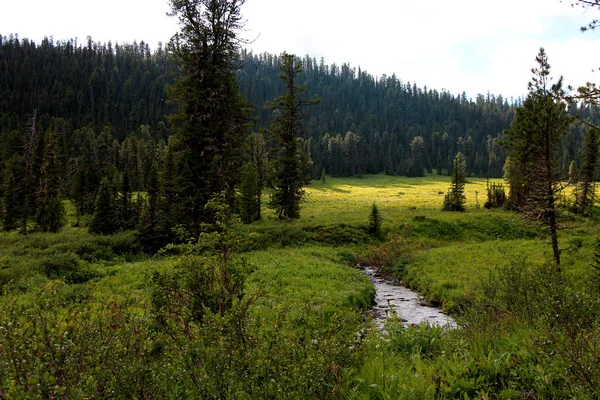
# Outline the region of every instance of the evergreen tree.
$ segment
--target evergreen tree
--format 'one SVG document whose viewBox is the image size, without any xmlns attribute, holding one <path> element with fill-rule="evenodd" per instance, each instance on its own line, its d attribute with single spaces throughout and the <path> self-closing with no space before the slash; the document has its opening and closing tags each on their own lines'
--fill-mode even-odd
<svg viewBox="0 0 600 400">
<path fill-rule="evenodd" d="M 383 238 L 382 227 L 383 219 L 375 202 L 374 204 L 373 202 L 371 212 L 369 216 L 368 232 L 373 236 L 377 238 Z"/>
<path fill-rule="evenodd" d="M 466 182 L 465 172 L 466 170 L 466 165 L 465 158 L 460 151 L 455 157 L 451 177 L 451 187 L 449 191 L 445 196 L 443 206 L 443 211 L 465 211 L 465 206 L 466 198 L 464 194 L 464 186 Z"/>
<path fill-rule="evenodd" d="M 576 185 L 578 181 L 578 176 L 577 163 L 573 159 L 569 165 L 568 175 L 569 173 L 569 184 L 572 185 Z"/>
<path fill-rule="evenodd" d="M 37 196 L 37 228 L 44 232 L 58 232 L 65 222 L 65 212 L 63 204 L 60 198 L 60 176 L 61 176 L 58 158 L 57 142 L 55 121 L 53 121 L 51 126 L 46 135 L 45 146 L 40 174 L 40 185 Z"/>
<path fill-rule="evenodd" d="M 503 184 L 497 184 L 495 183 L 489 184 L 489 180 L 487 183 L 487 196 L 488 200 L 483 204 L 486 209 L 502 207 L 506 201 L 506 196 Z"/>
<path fill-rule="evenodd" d="M 260 215 L 259 208 L 260 207 L 259 198 L 258 177 L 256 169 L 252 163 L 248 162 L 242 168 L 241 182 L 239 190 L 238 207 L 240 218 L 242 222 L 247 224 L 259 220 Z"/>
<path fill-rule="evenodd" d="M 3 212 L 4 219 L 3 224 L 3 229 L 7 231 L 15 230 L 18 226 L 18 220 L 20 212 L 19 206 L 20 204 L 18 189 L 12 171 L 8 171 L 6 175 L 5 182 Z"/>
<path fill-rule="evenodd" d="M 180 185 L 180 199 L 193 199 L 181 203 L 182 207 L 178 222 L 187 226 L 192 233 L 199 234 L 201 221 L 206 222 L 212 218 L 210 210 L 205 209 L 205 205 L 214 193 L 226 191 L 232 201 L 234 185 L 238 181 L 249 108 L 246 102 L 239 93 L 235 72 L 239 67 L 237 50 L 242 41 L 237 34 L 243 25 L 240 10 L 245 0 L 170 0 L 171 15 L 178 17 L 182 29 L 169 41 L 172 57 L 180 72 L 176 82 L 167 89 L 173 102 L 179 106 L 178 112 L 169 117 L 181 153 L 179 170 L 181 179 L 188 180 Z"/>
<path fill-rule="evenodd" d="M 300 107 L 307 105 L 317 104 L 321 99 L 305 100 L 299 97 L 305 91 L 304 87 L 297 84 L 298 75 L 303 72 L 302 62 L 293 55 L 284 53 L 281 57 L 281 79 L 285 82 L 287 93 L 276 98 L 273 103 L 269 104 L 268 108 L 276 111 L 270 131 L 276 141 L 276 155 L 274 159 L 274 181 L 275 189 L 270 202 L 271 207 L 275 208 L 277 214 L 280 219 L 292 219 L 300 217 L 300 204 L 303 200 L 305 195 L 303 186 L 310 182 L 310 159 L 304 146 L 303 131 L 301 120 Z"/>
<path fill-rule="evenodd" d="M 35 207 L 35 192 L 34 179 L 35 175 L 34 166 L 34 160 L 38 133 L 37 132 L 37 110 L 34 109 L 26 130 L 25 146 L 22 167 L 22 177 L 19 188 L 21 203 L 21 234 L 28 234 L 27 225 L 31 214 Z"/>
<path fill-rule="evenodd" d="M 423 136 L 417 136 L 413 138 L 410 144 L 411 158 L 411 163 L 409 172 L 407 176 L 420 177 L 424 176 L 424 150 L 425 146 Z"/>
<path fill-rule="evenodd" d="M 543 222 L 550 230 L 554 261 L 560 273 L 560 252 L 558 246 L 556 214 L 555 205 L 558 193 L 562 188 L 561 184 L 566 175 L 561 169 L 562 147 L 562 140 L 571 121 L 563 101 L 562 76 L 555 84 L 551 84 L 550 67 L 545 50 L 541 48 L 537 57 L 538 67 L 532 70 L 534 75 L 529 85 L 529 93 L 522 107 L 518 108 L 514 124 L 508 132 L 507 146 L 511 156 L 511 193 L 516 182 L 522 191 L 520 209 L 531 219 Z"/>
<path fill-rule="evenodd" d="M 147 186 L 147 201 L 141 215 L 138 239 L 144 250 L 149 252 L 153 252 L 159 249 L 165 245 L 167 240 L 167 235 L 164 231 L 158 207 L 159 203 L 159 176 L 155 165 L 150 170 Z"/>
<path fill-rule="evenodd" d="M 120 193 L 120 205 L 119 209 L 120 213 L 120 224 L 124 230 L 130 229 L 134 229 L 136 225 L 136 218 L 134 206 L 132 200 L 132 193 L 130 185 L 129 173 L 126 169 L 121 176 Z"/>
<path fill-rule="evenodd" d="M 580 214 L 590 216 L 593 208 L 595 195 L 595 181 L 598 162 L 598 154 L 600 143 L 600 138 L 596 129 L 589 129 L 584 140 L 584 157 L 579 180 L 575 193 L 576 195 L 576 204 L 577 210 Z"/>
<path fill-rule="evenodd" d="M 165 150 L 159 182 L 160 189 L 158 201 L 158 205 L 160 217 L 162 224 L 161 228 L 164 234 L 168 237 L 172 237 L 172 231 L 177 223 L 178 214 L 177 213 L 177 195 L 178 189 L 177 189 L 179 177 L 177 175 L 174 144 L 170 140 Z"/>
<path fill-rule="evenodd" d="M 95 210 L 88 230 L 92 233 L 106 235 L 112 234 L 118 231 L 120 227 L 119 222 L 118 208 L 115 203 L 115 199 L 113 195 L 113 189 L 107 177 L 105 177 L 101 180 L 95 205 Z"/>
<path fill-rule="evenodd" d="M 252 164 L 256 172 L 256 179 L 257 193 L 256 191 L 257 202 L 256 207 L 257 211 L 256 220 L 261 220 L 262 218 L 261 212 L 262 202 L 262 190 L 265 186 L 266 183 L 267 169 L 268 164 L 267 149 L 266 143 L 262 134 L 260 133 L 253 133 L 250 138 L 250 156 Z"/>
</svg>

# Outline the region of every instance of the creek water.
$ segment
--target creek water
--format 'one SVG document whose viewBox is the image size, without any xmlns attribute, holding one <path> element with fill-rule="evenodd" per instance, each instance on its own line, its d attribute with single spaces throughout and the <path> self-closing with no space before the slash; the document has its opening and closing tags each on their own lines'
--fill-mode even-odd
<svg viewBox="0 0 600 400">
<path fill-rule="evenodd" d="M 374 324 L 383 330 L 385 319 L 390 316 L 395 312 L 405 325 L 419 324 L 423 322 L 443 327 L 456 328 L 456 322 L 449 316 L 445 314 L 438 308 L 432 306 L 423 301 L 419 294 L 409 289 L 404 286 L 395 284 L 383 278 L 375 268 L 367 267 L 361 267 L 374 285 L 376 289 L 376 293 L 375 304 L 372 309 Z"/>
</svg>

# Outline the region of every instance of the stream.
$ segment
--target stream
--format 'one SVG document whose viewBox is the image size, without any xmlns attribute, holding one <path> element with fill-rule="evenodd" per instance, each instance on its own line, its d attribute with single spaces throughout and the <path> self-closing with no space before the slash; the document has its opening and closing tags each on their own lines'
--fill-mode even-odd
<svg viewBox="0 0 600 400">
<path fill-rule="evenodd" d="M 376 289 L 376 293 L 375 304 L 372 309 L 373 316 L 373 320 L 376 326 L 383 329 L 385 319 L 391 315 L 391 310 L 394 310 L 405 325 L 418 324 L 423 322 L 444 327 L 456 328 L 456 322 L 449 316 L 445 314 L 438 308 L 432 306 L 423 301 L 419 294 L 403 286 L 395 284 L 383 278 L 376 269 L 369 267 L 361 267 L 374 285 Z"/>
</svg>

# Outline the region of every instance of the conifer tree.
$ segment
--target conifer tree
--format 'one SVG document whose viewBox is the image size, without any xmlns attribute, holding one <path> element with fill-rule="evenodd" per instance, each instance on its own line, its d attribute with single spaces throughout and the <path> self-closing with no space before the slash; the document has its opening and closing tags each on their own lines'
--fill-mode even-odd
<svg viewBox="0 0 600 400">
<path fill-rule="evenodd" d="M 529 86 L 529 93 L 522 107 L 518 108 L 514 124 L 507 133 L 507 146 L 510 152 L 511 168 L 510 176 L 511 194 L 514 185 L 518 185 L 515 189 L 521 191 L 519 208 L 530 218 L 544 223 L 550 230 L 554 261 L 560 273 L 560 251 L 558 246 L 556 212 L 555 205 L 558 194 L 563 188 L 561 183 L 566 177 L 566 172 L 561 170 L 562 140 L 572 119 L 568 114 L 563 100 L 565 95 L 562 85 L 562 76 L 555 84 L 551 84 L 550 67 L 545 50 L 541 48 L 537 57 L 538 67 L 533 69 L 533 76 Z"/>
<path fill-rule="evenodd" d="M 375 202 L 372 205 L 371 212 L 369 216 L 369 220 L 368 231 L 371 235 L 377 238 L 383 238 L 382 227 L 383 219 Z"/>
<path fill-rule="evenodd" d="M 466 175 L 466 164 L 465 159 L 461 152 L 458 152 L 454 159 L 451 177 L 451 187 L 448 193 L 445 195 L 443 207 L 443 211 L 465 211 L 465 204 L 466 198 L 464 194 L 464 186 L 466 182 L 465 173 Z"/>
<path fill-rule="evenodd" d="M 144 250 L 151 252 L 156 251 L 166 244 L 167 235 L 164 231 L 160 213 L 158 208 L 159 202 L 159 178 L 156 166 L 153 166 L 148 177 L 147 190 L 147 199 L 141 215 L 138 239 Z"/>
<path fill-rule="evenodd" d="M 159 178 L 159 185 L 160 189 L 158 201 L 158 211 L 162 224 L 161 229 L 166 236 L 171 237 L 173 228 L 177 222 L 177 200 L 178 182 L 179 178 L 177 175 L 174 144 L 170 140 L 164 152 L 162 167 Z"/>
<path fill-rule="evenodd" d="M 25 147 L 23 157 L 23 163 L 22 177 L 19 188 L 21 203 L 21 234 L 28 234 L 27 224 L 35 204 L 35 198 L 34 179 L 35 175 L 34 166 L 34 161 L 37 138 L 37 110 L 34 109 L 26 130 Z"/>
<path fill-rule="evenodd" d="M 6 175 L 5 182 L 3 212 L 4 217 L 3 226 L 4 231 L 10 231 L 16 229 L 18 226 L 18 220 L 20 212 L 19 205 L 19 199 L 18 188 L 14 178 L 12 171 L 8 171 Z"/>
<path fill-rule="evenodd" d="M 105 176 L 101 181 L 95 205 L 95 210 L 88 230 L 92 233 L 106 235 L 113 234 L 119 230 L 119 217 L 113 194 L 113 190 L 109 181 Z"/>
<path fill-rule="evenodd" d="M 577 210 L 580 214 L 590 216 L 593 208 L 595 193 L 595 181 L 598 162 L 598 155 L 600 140 L 597 129 L 589 129 L 584 140 L 584 157 L 579 180 L 575 193 L 576 195 L 576 204 Z"/>
<path fill-rule="evenodd" d="M 261 212 L 262 202 L 262 190 L 265 186 L 267 177 L 267 167 L 269 162 L 267 154 L 267 148 L 264 136 L 260 133 L 253 133 L 250 138 L 250 155 L 251 161 L 256 172 L 256 176 L 257 194 L 256 192 L 257 202 L 256 206 L 257 212 L 256 220 L 261 220 L 262 218 Z"/>
<path fill-rule="evenodd" d="M 578 181 L 578 173 L 577 164 L 575 160 L 572 160 L 569 166 L 568 174 L 569 178 L 569 184 L 572 185 L 576 185 Z"/>
<path fill-rule="evenodd" d="M 317 104 L 321 99 L 306 100 L 299 98 L 306 88 L 297 84 L 298 75 L 303 72 L 302 62 L 293 55 L 284 53 L 281 57 L 281 71 L 280 78 L 285 82 L 286 90 L 285 94 L 276 98 L 273 103 L 268 103 L 268 108 L 276 111 L 270 130 L 276 141 L 275 155 L 273 164 L 274 168 L 274 182 L 275 190 L 271 198 L 270 204 L 276 211 L 277 216 L 281 219 L 294 219 L 300 217 L 300 204 L 303 200 L 305 195 L 303 186 L 310 182 L 310 158 L 305 146 L 303 137 L 302 116 L 299 109 L 303 106 Z"/>
<path fill-rule="evenodd" d="M 258 178 L 256 169 L 252 163 L 248 162 L 244 164 L 242 170 L 241 183 L 239 189 L 240 193 L 238 201 L 239 216 L 243 223 L 247 224 L 259 220 L 260 215 L 259 210 L 260 205 L 259 200 Z"/>
<path fill-rule="evenodd" d="M 136 225 L 136 219 L 134 206 L 132 200 L 132 193 L 130 183 L 129 174 L 126 169 L 121 176 L 120 195 L 120 205 L 119 209 L 120 213 L 120 223 L 123 229 L 133 229 Z"/>
<path fill-rule="evenodd" d="M 58 153 L 55 121 L 53 120 L 52 124 L 46 135 L 45 146 L 40 174 L 40 185 L 37 196 L 37 225 L 38 229 L 44 232 L 58 232 L 65 222 L 65 212 L 64 207 L 60 198 L 60 169 L 58 163 L 57 153 Z"/>
<path fill-rule="evenodd" d="M 187 180 L 180 185 L 181 212 L 179 223 L 186 225 L 192 233 L 199 234 L 201 222 L 207 222 L 213 217 L 210 210 L 205 209 L 205 205 L 214 193 L 226 191 L 231 202 L 234 194 L 233 189 L 239 178 L 239 172 L 242 162 L 242 149 L 246 134 L 249 106 L 239 93 L 235 72 L 239 67 L 237 50 L 243 41 L 238 34 L 243 25 L 241 11 L 244 0 L 170 0 L 171 14 L 179 19 L 181 31 L 172 38 L 169 45 L 174 62 L 179 68 L 180 74 L 175 83 L 167 89 L 172 101 L 179 106 L 178 112 L 169 117 L 181 153 L 179 170 L 181 178 Z"/>
</svg>

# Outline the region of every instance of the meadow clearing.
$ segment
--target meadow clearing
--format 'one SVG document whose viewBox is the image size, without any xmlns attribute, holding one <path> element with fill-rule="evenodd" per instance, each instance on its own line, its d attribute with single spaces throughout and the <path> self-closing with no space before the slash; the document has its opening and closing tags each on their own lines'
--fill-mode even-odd
<svg viewBox="0 0 600 400">
<path fill-rule="evenodd" d="M 0 233 L 0 283 L 3 293 L 0 299 L 0 384 L 7 398 L 42 396 L 84 397 L 94 394 L 99 397 L 212 397 L 218 393 L 231 398 L 523 398 L 528 389 L 539 398 L 594 397 L 598 377 L 586 384 L 587 376 L 570 375 L 564 366 L 574 360 L 552 356 L 537 342 L 543 338 L 554 344 L 567 340 L 560 329 L 547 336 L 549 322 L 523 316 L 510 307 L 535 308 L 540 315 L 556 311 L 543 300 L 556 291 L 554 280 L 542 274 L 552 255 L 543 229 L 508 210 L 485 210 L 486 179 L 470 178 L 466 185 L 467 211 L 463 213 L 441 212 L 443 197 L 450 184 L 448 177 L 429 175 L 421 179 L 377 175 L 358 178 L 327 178 L 326 182 L 314 181 L 307 189 L 308 198 L 297 221 L 280 222 L 265 208 L 263 221 L 235 228 L 245 236 L 238 259 L 248 273 L 243 291 L 230 304 L 236 315 L 215 314 L 204 324 L 178 331 L 180 319 L 159 322 L 161 286 L 186 278 L 185 266 L 201 258 L 193 244 L 174 246 L 151 257 L 140 252 L 132 231 L 104 237 L 89 234 L 84 226 L 70 226 L 55 234 Z M 460 328 L 454 331 L 422 326 L 405 329 L 391 322 L 384 338 L 363 315 L 375 293 L 370 281 L 353 266 L 358 263 L 370 263 L 399 279 L 458 318 Z M 567 229 L 560 231 L 564 277 L 570 297 L 577 288 L 592 288 L 591 262 L 598 222 L 563 212 L 561 222 Z M 374 239 L 365 230 L 373 202 L 383 215 L 385 240 Z M 232 319 L 244 322 L 238 332 L 230 333 Z M 572 307 L 572 316 L 596 312 Z M 118 359 L 109 362 L 102 358 L 117 353 Z"/>
</svg>

